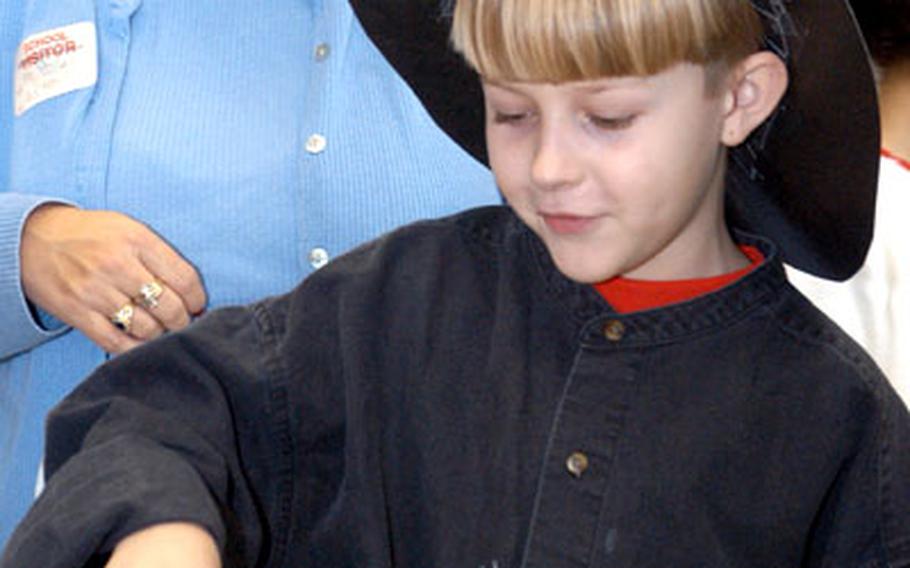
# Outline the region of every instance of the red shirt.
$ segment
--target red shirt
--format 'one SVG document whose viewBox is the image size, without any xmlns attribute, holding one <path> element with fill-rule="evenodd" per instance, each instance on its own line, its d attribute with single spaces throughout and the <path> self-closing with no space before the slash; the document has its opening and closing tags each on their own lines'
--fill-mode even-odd
<svg viewBox="0 0 910 568">
<path fill-rule="evenodd" d="M 750 246 L 740 246 L 739 248 L 750 261 L 750 266 L 726 274 L 704 278 L 664 281 L 635 280 L 619 276 L 594 285 L 596 289 L 614 309 L 621 313 L 645 310 L 685 301 L 706 294 L 730 284 L 750 272 L 764 261 L 764 257 L 758 249 Z"/>
</svg>

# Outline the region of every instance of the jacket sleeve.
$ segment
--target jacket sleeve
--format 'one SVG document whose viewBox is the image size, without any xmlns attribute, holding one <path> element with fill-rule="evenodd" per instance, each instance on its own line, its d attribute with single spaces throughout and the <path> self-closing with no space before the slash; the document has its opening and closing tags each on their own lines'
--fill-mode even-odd
<svg viewBox="0 0 910 568">
<path fill-rule="evenodd" d="M 873 410 L 856 405 L 854 419 L 863 421 L 865 433 L 855 452 L 843 465 L 825 499 L 825 504 L 816 520 L 805 565 L 814 568 L 903 568 L 910 567 L 910 415 L 896 394 L 882 380 L 879 400 L 870 404 Z"/>
<path fill-rule="evenodd" d="M 254 308 L 236 308 L 211 313 L 184 331 L 137 348 L 101 367 L 51 414 L 48 427 L 47 487 L 9 541 L 0 568 L 39 566 L 50 568 L 98 566 L 123 537 L 144 527 L 168 521 L 186 521 L 203 526 L 215 537 L 225 556 L 225 566 L 254 566 L 261 547 L 262 514 L 241 464 L 246 459 L 267 471 L 268 456 L 243 456 L 238 437 L 239 424 L 253 424 L 268 436 L 270 374 L 263 362 L 270 350 L 263 346 Z"/>
</svg>

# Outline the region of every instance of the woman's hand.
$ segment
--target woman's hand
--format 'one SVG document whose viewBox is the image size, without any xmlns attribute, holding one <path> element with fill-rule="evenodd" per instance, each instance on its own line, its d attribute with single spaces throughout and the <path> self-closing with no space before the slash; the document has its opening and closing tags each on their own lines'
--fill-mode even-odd
<svg viewBox="0 0 910 568">
<path fill-rule="evenodd" d="M 63 205 L 45 205 L 33 212 L 26 221 L 21 243 L 21 278 L 26 297 L 32 302 L 65 323 L 78 329 L 107 352 L 120 353 L 170 330 L 180 329 L 189 323 L 192 315 L 200 313 L 205 306 L 206 296 L 197 271 L 160 237 L 143 224 L 123 214 L 109 211 L 87 211 Z M 119 324 L 112 320 L 120 312 Z"/>
<path fill-rule="evenodd" d="M 116 546 L 105 568 L 220 568 L 221 564 L 219 552 L 214 540 L 208 532 L 196 525 L 185 523 L 168 523 L 153 526 L 129 535 Z"/>
</svg>

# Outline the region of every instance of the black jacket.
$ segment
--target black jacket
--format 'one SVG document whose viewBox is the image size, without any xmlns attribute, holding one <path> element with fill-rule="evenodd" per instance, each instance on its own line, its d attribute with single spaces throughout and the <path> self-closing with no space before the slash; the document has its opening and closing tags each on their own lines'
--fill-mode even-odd
<svg viewBox="0 0 910 568">
<path fill-rule="evenodd" d="M 1 568 L 70 567 L 98 561 L 124 534 L 151 523 L 180 519 L 206 525 L 224 547 L 227 566 L 511 568 L 612 567 L 897 567 L 910 565 L 910 416 L 868 357 L 789 285 L 771 243 L 741 235 L 764 252 L 768 260 L 742 280 L 707 296 L 658 310 L 618 315 L 590 287 L 570 282 L 555 269 L 541 243 L 505 208 L 489 208 L 405 228 L 335 261 L 288 294 L 247 307 L 214 312 L 187 330 L 128 353 L 102 368 L 59 407 L 49 422 L 48 488 L 11 540 Z"/>
</svg>

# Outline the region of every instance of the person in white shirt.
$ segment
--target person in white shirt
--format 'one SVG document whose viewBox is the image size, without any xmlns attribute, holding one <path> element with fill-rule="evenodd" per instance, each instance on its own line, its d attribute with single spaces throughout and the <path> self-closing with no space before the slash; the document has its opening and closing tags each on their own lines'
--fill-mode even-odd
<svg viewBox="0 0 910 568">
<path fill-rule="evenodd" d="M 875 234 L 864 267 L 853 277 L 844 283 L 825 281 L 794 270 L 790 270 L 791 281 L 852 336 L 868 350 L 906 402 L 910 406 L 910 226 L 905 218 L 910 209 L 910 3 L 905 0 L 861 0 L 851 2 L 878 70 L 878 90 L 882 135 L 882 154 L 875 222 Z"/>
</svg>

